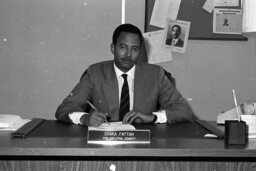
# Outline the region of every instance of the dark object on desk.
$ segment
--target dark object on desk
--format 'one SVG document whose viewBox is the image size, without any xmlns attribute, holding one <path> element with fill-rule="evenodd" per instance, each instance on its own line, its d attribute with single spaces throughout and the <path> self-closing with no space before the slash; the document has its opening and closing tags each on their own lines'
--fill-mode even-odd
<svg viewBox="0 0 256 171">
<path fill-rule="evenodd" d="M 31 132 L 28 136 L 31 137 L 74 137 L 72 138 L 79 137 L 86 137 L 87 135 L 87 133 L 88 127 L 80 125 L 74 125 L 66 124 L 56 120 L 45 120 L 41 125 Z"/>
<path fill-rule="evenodd" d="M 196 120 L 195 122 L 207 130 L 211 133 L 215 135 L 219 138 L 224 138 L 224 133 L 215 126 L 211 124 L 204 120 Z"/>
<path fill-rule="evenodd" d="M 30 122 L 27 123 L 23 126 L 14 132 L 12 133 L 11 134 L 12 137 L 20 137 L 24 138 L 28 136 L 28 134 L 29 134 L 35 129 L 42 123 L 43 123 L 44 119 L 37 118 L 33 118 Z"/>
<path fill-rule="evenodd" d="M 244 121 L 230 120 L 226 120 L 225 123 L 225 143 L 228 144 L 245 144 L 246 142 L 246 123 Z"/>
</svg>

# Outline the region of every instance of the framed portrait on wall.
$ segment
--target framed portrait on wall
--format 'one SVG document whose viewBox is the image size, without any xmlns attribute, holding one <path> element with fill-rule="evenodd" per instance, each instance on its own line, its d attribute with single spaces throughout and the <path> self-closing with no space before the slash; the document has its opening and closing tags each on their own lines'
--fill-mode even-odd
<svg viewBox="0 0 256 171">
<path fill-rule="evenodd" d="M 186 51 L 187 44 L 189 35 L 190 26 L 190 22 L 178 20 L 172 21 L 174 20 L 167 19 L 167 23 L 165 29 L 165 33 L 164 42 L 165 46 L 169 47 L 172 51 L 176 52 L 185 53 Z"/>
</svg>

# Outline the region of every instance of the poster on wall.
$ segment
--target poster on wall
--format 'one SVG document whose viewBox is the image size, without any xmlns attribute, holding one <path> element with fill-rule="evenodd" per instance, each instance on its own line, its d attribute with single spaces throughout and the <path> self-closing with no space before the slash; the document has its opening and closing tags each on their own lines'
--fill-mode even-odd
<svg viewBox="0 0 256 171">
<path fill-rule="evenodd" d="M 164 46 L 163 45 L 162 41 L 164 36 L 164 30 L 157 30 L 159 31 L 154 31 L 145 33 L 143 34 L 145 42 L 146 49 L 147 51 L 148 63 L 149 63 L 153 64 L 162 62 L 171 61 L 172 59 L 172 54 L 170 50 Z"/>
<path fill-rule="evenodd" d="M 164 28 L 166 24 L 166 18 L 171 18 L 172 20 L 176 20 L 179 11 L 181 0 L 156 0 L 154 5 L 152 15 L 150 21 L 150 25 L 153 25 L 162 28 Z"/>
<path fill-rule="evenodd" d="M 213 1 L 214 5 L 215 6 L 230 7 L 228 8 L 233 7 L 240 7 L 241 5 L 241 0 L 215 0 Z M 207 0 L 209 1 L 211 0 Z"/>
<path fill-rule="evenodd" d="M 242 11 L 241 9 L 223 8 L 216 8 L 214 9 L 213 22 L 213 33 L 226 34 L 241 34 L 242 30 Z"/>
<path fill-rule="evenodd" d="M 169 47 L 172 51 L 176 52 L 185 53 L 186 51 L 190 27 L 190 22 L 187 21 L 177 20 L 174 21 L 170 19 L 167 19 L 167 24 L 165 30 L 165 35 L 164 42 L 165 46 Z"/>
</svg>

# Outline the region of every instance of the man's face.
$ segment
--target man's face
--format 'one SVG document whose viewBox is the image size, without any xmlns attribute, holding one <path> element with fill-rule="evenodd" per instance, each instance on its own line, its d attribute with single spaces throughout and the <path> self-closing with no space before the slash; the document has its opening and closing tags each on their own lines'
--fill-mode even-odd
<svg viewBox="0 0 256 171">
<path fill-rule="evenodd" d="M 139 56 L 140 50 L 141 49 L 140 40 L 139 36 L 136 34 L 124 32 L 121 32 L 117 41 L 116 45 L 115 46 L 112 42 L 111 47 L 111 51 L 114 55 L 114 60 L 116 65 L 121 71 L 126 72 L 130 70 L 135 64 Z"/>
<path fill-rule="evenodd" d="M 178 27 L 173 27 L 172 30 L 171 35 L 172 33 L 173 38 L 175 38 L 175 39 L 179 37 L 180 33 L 179 32 Z"/>
</svg>

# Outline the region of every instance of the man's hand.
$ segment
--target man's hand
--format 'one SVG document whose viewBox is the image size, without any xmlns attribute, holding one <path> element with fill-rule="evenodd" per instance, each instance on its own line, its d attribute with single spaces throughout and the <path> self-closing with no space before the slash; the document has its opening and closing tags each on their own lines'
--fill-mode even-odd
<svg viewBox="0 0 256 171">
<path fill-rule="evenodd" d="M 151 114 L 153 115 L 147 115 L 135 110 L 132 110 L 129 112 L 124 116 L 123 123 L 131 123 L 129 124 L 134 123 L 152 123 L 154 121 L 155 115 Z"/>
<path fill-rule="evenodd" d="M 108 114 L 96 111 L 91 112 L 93 113 L 87 115 L 83 115 L 80 119 L 80 120 L 83 125 L 90 126 L 98 127 L 99 126 L 106 120 L 107 120 L 107 116 Z"/>
</svg>

